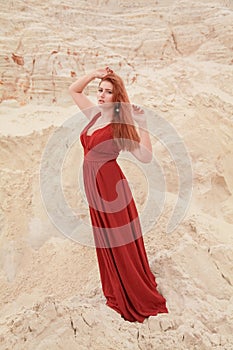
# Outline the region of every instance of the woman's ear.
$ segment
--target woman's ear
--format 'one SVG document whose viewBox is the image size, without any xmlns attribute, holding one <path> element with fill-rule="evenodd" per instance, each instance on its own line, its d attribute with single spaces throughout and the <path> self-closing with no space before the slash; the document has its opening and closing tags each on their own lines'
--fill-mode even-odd
<svg viewBox="0 0 233 350">
<path fill-rule="evenodd" d="M 120 108 L 120 102 L 116 102 L 118 103 L 115 103 L 114 109 L 114 113 L 118 116 L 119 116 Z"/>
</svg>

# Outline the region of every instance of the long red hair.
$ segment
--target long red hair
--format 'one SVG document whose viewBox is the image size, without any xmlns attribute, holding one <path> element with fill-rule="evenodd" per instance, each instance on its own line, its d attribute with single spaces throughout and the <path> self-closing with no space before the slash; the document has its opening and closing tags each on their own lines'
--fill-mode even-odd
<svg viewBox="0 0 233 350">
<path fill-rule="evenodd" d="M 122 79 L 116 73 L 111 73 L 106 76 L 102 78 L 99 85 L 100 85 L 102 81 L 108 81 L 112 83 L 113 87 L 113 101 L 115 104 L 114 108 L 113 123 L 112 125 L 113 129 L 113 135 L 115 140 L 117 144 L 121 149 L 130 151 L 134 149 L 139 146 L 140 138 L 136 130 L 133 119 L 132 114 L 132 110 L 127 92 Z"/>
</svg>

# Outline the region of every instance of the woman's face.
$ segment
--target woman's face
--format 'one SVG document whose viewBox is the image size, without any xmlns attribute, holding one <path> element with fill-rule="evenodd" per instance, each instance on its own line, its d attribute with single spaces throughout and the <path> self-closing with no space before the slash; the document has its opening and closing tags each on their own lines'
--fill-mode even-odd
<svg viewBox="0 0 233 350">
<path fill-rule="evenodd" d="M 111 82 L 107 81 L 102 81 L 99 86 L 98 88 L 97 95 L 98 105 L 101 105 L 113 102 L 113 85 Z"/>
</svg>

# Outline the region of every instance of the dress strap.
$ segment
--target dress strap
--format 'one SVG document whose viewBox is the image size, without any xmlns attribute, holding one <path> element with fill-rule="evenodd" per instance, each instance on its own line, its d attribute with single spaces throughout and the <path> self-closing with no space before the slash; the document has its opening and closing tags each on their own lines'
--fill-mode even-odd
<svg viewBox="0 0 233 350">
<path fill-rule="evenodd" d="M 98 112 L 98 113 L 93 116 L 93 117 L 84 128 L 82 132 L 80 133 L 83 134 L 90 128 L 88 127 L 90 127 L 94 124 L 96 120 L 100 117 L 101 113 L 102 112 Z"/>
</svg>

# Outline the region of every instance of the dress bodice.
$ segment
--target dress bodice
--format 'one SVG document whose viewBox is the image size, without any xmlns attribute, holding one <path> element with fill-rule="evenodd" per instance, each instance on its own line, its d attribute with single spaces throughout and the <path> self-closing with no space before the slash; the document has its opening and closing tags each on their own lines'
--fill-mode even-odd
<svg viewBox="0 0 233 350">
<path fill-rule="evenodd" d="M 116 159 L 118 156 L 120 151 L 113 137 L 113 129 L 111 123 L 101 128 L 95 130 L 91 135 L 87 135 L 88 129 L 94 124 L 96 120 L 100 117 L 101 113 L 99 113 L 92 118 L 92 119 L 86 126 L 83 130 L 80 135 L 80 140 L 84 149 L 84 160 L 91 161 L 107 161 L 112 159 Z"/>
</svg>

